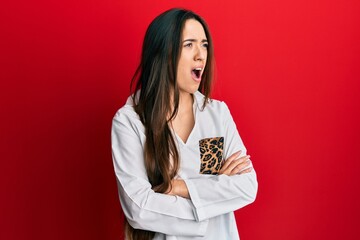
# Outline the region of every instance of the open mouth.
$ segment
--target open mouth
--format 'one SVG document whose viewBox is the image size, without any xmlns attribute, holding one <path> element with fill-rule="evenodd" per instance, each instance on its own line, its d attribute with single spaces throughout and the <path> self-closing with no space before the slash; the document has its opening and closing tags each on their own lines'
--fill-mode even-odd
<svg viewBox="0 0 360 240">
<path fill-rule="evenodd" d="M 201 76 L 201 74 L 202 68 L 196 68 L 192 70 L 192 72 L 195 76 L 198 80 Z"/>
</svg>

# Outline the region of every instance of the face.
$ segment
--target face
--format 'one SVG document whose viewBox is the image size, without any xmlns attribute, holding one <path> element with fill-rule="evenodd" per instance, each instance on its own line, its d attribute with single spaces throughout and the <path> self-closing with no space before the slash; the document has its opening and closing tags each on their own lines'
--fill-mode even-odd
<svg viewBox="0 0 360 240">
<path fill-rule="evenodd" d="M 201 81 L 201 78 L 205 68 L 207 57 L 207 53 L 208 43 L 204 29 L 201 24 L 201 23 L 194 19 L 190 19 L 185 22 L 184 28 L 182 33 L 181 46 L 181 52 L 178 64 L 177 71 L 177 83 L 179 87 L 180 94 L 191 94 L 197 91 Z"/>
</svg>

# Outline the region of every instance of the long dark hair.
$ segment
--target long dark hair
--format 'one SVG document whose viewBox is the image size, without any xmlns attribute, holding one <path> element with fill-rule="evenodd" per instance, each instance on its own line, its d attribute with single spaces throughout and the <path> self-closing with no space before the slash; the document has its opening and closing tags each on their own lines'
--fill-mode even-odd
<svg viewBox="0 0 360 240">
<path fill-rule="evenodd" d="M 205 107 L 210 95 L 214 69 L 213 50 L 212 40 L 207 25 L 203 19 L 192 11 L 181 9 L 170 9 L 157 17 L 153 20 L 147 29 L 143 43 L 141 61 L 135 73 L 131 83 L 131 90 L 133 90 L 134 107 L 141 120 L 145 127 L 146 139 L 144 150 L 145 165 L 148 177 L 154 191 L 161 193 L 166 192 L 171 186 L 171 181 L 177 174 L 179 167 L 179 154 L 170 128 L 168 124 L 177 114 L 179 103 L 179 91 L 176 80 L 178 63 L 181 52 L 181 43 L 182 33 L 186 20 L 190 19 L 194 19 L 201 23 L 204 29 L 208 43 L 208 51 L 206 64 L 199 87 L 199 91 L 203 93 L 205 97 L 204 103 L 202 107 Z M 132 228 L 126 220 L 125 220 L 127 240 L 149 240 L 153 238 L 155 232 L 151 232 Z M 133 87 L 136 81 L 135 90 Z"/>
</svg>

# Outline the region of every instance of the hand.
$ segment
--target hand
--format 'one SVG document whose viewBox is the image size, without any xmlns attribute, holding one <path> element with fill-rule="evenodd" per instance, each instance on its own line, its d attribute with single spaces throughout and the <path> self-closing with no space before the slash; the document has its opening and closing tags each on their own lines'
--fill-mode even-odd
<svg viewBox="0 0 360 240">
<path fill-rule="evenodd" d="M 171 181 L 171 185 L 170 188 L 164 193 L 171 195 L 175 195 L 180 196 L 184 198 L 190 199 L 189 192 L 184 180 L 180 179 L 174 179 Z"/>
<path fill-rule="evenodd" d="M 241 154 L 241 150 L 233 154 L 226 160 L 225 161 L 219 172 L 219 174 L 224 174 L 230 176 L 237 174 L 242 174 L 246 173 L 251 172 L 252 168 L 253 167 L 247 168 L 245 168 L 249 166 L 251 162 L 250 157 L 249 155 L 244 156 L 239 158 L 240 154 Z"/>
</svg>

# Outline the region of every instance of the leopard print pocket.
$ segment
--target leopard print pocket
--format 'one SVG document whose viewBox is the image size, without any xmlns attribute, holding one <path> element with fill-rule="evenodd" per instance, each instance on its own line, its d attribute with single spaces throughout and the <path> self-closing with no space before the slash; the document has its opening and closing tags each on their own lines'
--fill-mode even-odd
<svg viewBox="0 0 360 240">
<path fill-rule="evenodd" d="M 201 162 L 200 169 L 200 173 L 203 174 L 209 174 L 216 175 L 218 174 L 221 167 L 222 159 L 223 147 L 224 137 L 216 137 L 214 138 L 206 138 L 199 141 L 200 155 Z"/>
</svg>

